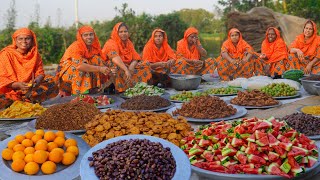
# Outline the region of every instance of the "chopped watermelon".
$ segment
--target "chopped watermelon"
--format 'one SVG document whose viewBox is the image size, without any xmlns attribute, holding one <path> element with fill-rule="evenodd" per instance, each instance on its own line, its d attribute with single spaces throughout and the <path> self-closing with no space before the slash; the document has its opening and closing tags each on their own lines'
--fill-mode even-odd
<svg viewBox="0 0 320 180">
<path fill-rule="evenodd" d="M 268 146 L 269 145 L 269 141 L 267 136 L 265 136 L 261 138 L 257 140 L 256 139 L 256 144 L 258 144 L 260 146 Z"/>
</svg>

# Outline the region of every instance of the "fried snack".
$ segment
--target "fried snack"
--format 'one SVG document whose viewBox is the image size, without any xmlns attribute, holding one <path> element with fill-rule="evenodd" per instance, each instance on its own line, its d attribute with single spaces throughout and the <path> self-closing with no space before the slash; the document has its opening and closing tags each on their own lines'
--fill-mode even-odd
<svg viewBox="0 0 320 180">
<path fill-rule="evenodd" d="M 143 112 L 127 112 L 119 110 L 108 110 L 103 114 L 97 115 L 93 120 L 89 122 L 85 125 L 86 133 L 82 137 L 90 146 L 94 146 L 100 142 L 114 137 L 130 134 L 142 134 L 149 135 L 162 138 L 170 141 L 177 145 L 179 145 L 180 140 L 189 134 L 187 133 L 193 130 L 191 127 L 183 117 L 179 117 L 175 119 L 169 114 L 165 113 Z"/>
<path fill-rule="evenodd" d="M 257 106 L 259 107 L 264 106 L 268 106 L 275 105 L 279 104 L 279 102 L 270 96 L 258 90 L 251 90 L 253 91 L 248 91 L 238 92 L 238 93 L 237 97 L 233 98 L 231 101 L 232 104 L 244 106 Z"/>
<path fill-rule="evenodd" d="M 222 118 L 230 116 L 236 114 L 237 111 L 238 110 L 230 105 L 227 105 L 223 100 L 218 97 L 214 96 L 210 96 L 206 95 L 208 96 L 201 96 L 193 98 L 190 102 L 184 103 L 181 108 L 174 111 L 172 115 L 180 115 L 186 117 L 201 119 L 209 119 Z M 178 129 L 182 125 L 180 125 L 176 127 Z"/>
<path fill-rule="evenodd" d="M 0 112 L 0 118 L 24 118 L 35 117 L 40 116 L 45 110 L 46 112 L 46 108 L 43 107 L 37 103 L 36 104 L 28 103 L 30 102 L 15 101 L 11 106 L 3 111 Z"/>
</svg>

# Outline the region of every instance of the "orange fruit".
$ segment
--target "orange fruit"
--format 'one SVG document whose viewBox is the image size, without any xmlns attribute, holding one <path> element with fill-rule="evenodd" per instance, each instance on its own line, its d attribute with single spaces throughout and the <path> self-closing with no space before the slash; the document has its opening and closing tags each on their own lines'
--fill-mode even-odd
<svg viewBox="0 0 320 180">
<path fill-rule="evenodd" d="M 33 162 L 34 162 L 33 159 L 33 154 L 27 154 L 24 159 L 24 160 L 26 163 Z"/>
<path fill-rule="evenodd" d="M 15 140 L 19 143 L 21 143 L 25 138 L 25 136 L 20 134 L 18 134 L 15 138 Z"/>
<path fill-rule="evenodd" d="M 36 141 L 38 141 L 43 138 L 42 137 L 42 136 L 38 134 L 35 134 L 31 139 L 34 143 L 34 144 L 38 142 Z"/>
<path fill-rule="evenodd" d="M 62 164 L 67 165 L 69 165 L 75 162 L 76 158 L 76 157 L 73 153 L 67 152 L 63 154 Z"/>
<path fill-rule="evenodd" d="M 24 153 L 27 155 L 28 154 L 33 154 L 35 151 L 34 147 L 28 147 L 24 149 Z"/>
<path fill-rule="evenodd" d="M 39 169 L 39 165 L 37 163 L 33 162 L 29 162 L 25 165 L 24 170 L 24 172 L 29 175 L 33 175 L 38 173 Z"/>
<path fill-rule="evenodd" d="M 14 152 L 12 156 L 12 160 L 14 161 L 18 159 L 22 159 L 22 161 L 25 157 L 25 156 L 24 152 L 20 151 L 15 151 L 17 152 Z"/>
<path fill-rule="evenodd" d="M 6 160 L 12 160 L 12 155 L 13 157 L 14 151 L 12 149 L 6 148 L 7 149 L 3 149 L 2 152 L 2 158 Z"/>
<path fill-rule="evenodd" d="M 41 135 L 39 136 L 43 137 L 45 133 L 44 130 L 40 129 L 36 130 L 35 133 L 37 135 Z"/>
<path fill-rule="evenodd" d="M 54 134 L 58 137 L 66 138 L 65 137 L 65 135 L 63 131 L 58 131 Z"/>
<path fill-rule="evenodd" d="M 47 161 L 41 165 L 41 169 L 44 174 L 51 174 L 55 172 L 56 170 L 56 164 L 54 162 L 50 161 Z"/>
<path fill-rule="evenodd" d="M 28 139 L 25 139 L 20 143 L 26 147 L 32 147 L 33 145 L 34 144 L 32 140 Z"/>
<path fill-rule="evenodd" d="M 46 144 L 42 142 L 37 142 L 35 146 L 35 150 L 42 150 L 46 151 L 48 148 L 47 144 Z"/>
<path fill-rule="evenodd" d="M 15 139 L 10 141 L 9 140 L 8 145 L 7 143 L 8 148 L 13 149 L 14 146 L 18 144 L 19 144 Z"/>
<path fill-rule="evenodd" d="M 60 163 L 62 161 L 63 157 L 63 153 L 62 153 L 57 150 L 53 150 L 55 151 L 51 151 L 49 154 L 49 160 L 55 163 Z"/>
<path fill-rule="evenodd" d="M 64 144 L 64 145 L 67 149 L 69 146 L 77 146 L 77 141 L 74 139 L 70 138 L 66 140 Z"/>
<path fill-rule="evenodd" d="M 31 140 L 31 139 L 35 134 L 31 131 L 29 131 L 25 133 L 25 136 L 26 138 Z"/>
<path fill-rule="evenodd" d="M 47 146 L 48 146 L 48 149 L 47 149 L 50 153 L 54 148 L 58 148 L 58 145 L 54 142 L 49 142 Z"/>
<path fill-rule="evenodd" d="M 79 150 L 77 146 L 69 146 L 66 151 L 66 152 L 70 152 L 74 154 L 76 157 L 79 153 Z"/>
<path fill-rule="evenodd" d="M 65 152 L 62 148 L 55 148 L 51 151 L 57 151 L 61 153 L 62 156 Z"/>
<path fill-rule="evenodd" d="M 24 170 L 25 164 L 26 164 L 24 160 L 22 159 L 17 159 L 13 161 L 11 165 L 12 170 L 16 172 L 20 172 L 20 171 Z"/>
<path fill-rule="evenodd" d="M 46 133 L 45 131 L 44 138 L 45 140 L 49 142 L 54 141 L 54 140 L 56 137 L 55 133 L 51 131 L 47 131 Z"/>
<path fill-rule="evenodd" d="M 58 147 L 62 147 L 64 145 L 65 141 L 66 140 L 62 137 L 58 136 L 59 137 L 56 137 L 54 141 L 58 146 Z"/>
<path fill-rule="evenodd" d="M 45 140 L 43 139 L 41 139 L 36 143 L 41 142 L 47 144 L 49 143 Z"/>
<path fill-rule="evenodd" d="M 24 151 L 25 148 L 22 144 L 18 144 L 14 146 L 13 149 L 15 152 L 18 151 Z"/>
<path fill-rule="evenodd" d="M 48 156 L 47 152 L 43 150 L 36 150 L 33 156 L 34 163 L 35 162 L 39 164 L 42 164 L 43 163 L 47 160 Z"/>
</svg>

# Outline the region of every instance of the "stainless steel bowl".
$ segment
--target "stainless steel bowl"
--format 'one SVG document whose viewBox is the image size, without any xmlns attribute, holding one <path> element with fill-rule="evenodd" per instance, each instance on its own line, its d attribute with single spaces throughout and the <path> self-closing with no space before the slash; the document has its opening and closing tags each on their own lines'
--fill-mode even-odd
<svg viewBox="0 0 320 180">
<path fill-rule="evenodd" d="M 202 77 L 202 79 L 208 82 L 220 82 L 220 77 L 219 76 L 215 76 L 212 74 L 203 74 Z"/>
<path fill-rule="evenodd" d="M 300 79 L 303 87 L 305 90 L 306 91 L 310 94 L 313 95 L 318 95 L 317 90 L 317 89 L 314 85 L 318 83 L 320 83 L 320 81 L 310 80 L 307 79 L 310 77 L 304 77 Z M 312 77 L 316 77 L 320 79 L 320 75 L 312 75 Z"/>
<path fill-rule="evenodd" d="M 320 82 L 317 83 L 313 85 L 315 88 L 318 95 L 320 96 Z"/>
<path fill-rule="evenodd" d="M 197 89 L 200 84 L 201 80 L 201 76 L 197 75 L 190 75 L 174 74 L 170 74 L 169 76 L 171 80 L 172 87 L 177 90 L 179 91 L 184 90 L 192 90 Z"/>
</svg>

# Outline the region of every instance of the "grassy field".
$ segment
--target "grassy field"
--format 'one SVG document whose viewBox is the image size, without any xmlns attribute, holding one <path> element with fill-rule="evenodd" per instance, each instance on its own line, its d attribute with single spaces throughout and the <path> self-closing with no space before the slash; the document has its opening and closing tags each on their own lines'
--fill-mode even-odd
<svg viewBox="0 0 320 180">
<path fill-rule="evenodd" d="M 221 46 L 224 40 L 225 34 L 221 33 L 210 34 L 208 33 L 200 33 L 200 36 L 201 42 L 203 46 L 207 51 L 209 56 L 215 58 L 219 56 L 220 52 Z"/>
</svg>

